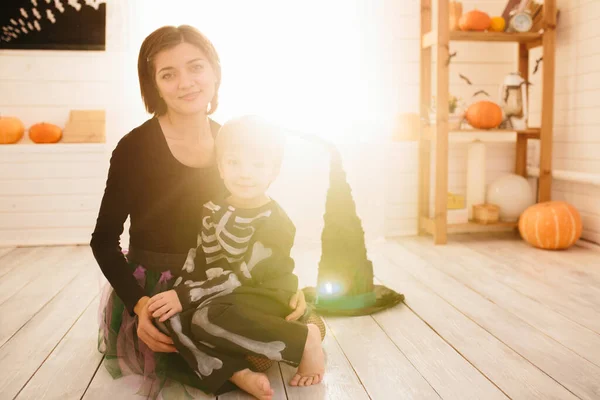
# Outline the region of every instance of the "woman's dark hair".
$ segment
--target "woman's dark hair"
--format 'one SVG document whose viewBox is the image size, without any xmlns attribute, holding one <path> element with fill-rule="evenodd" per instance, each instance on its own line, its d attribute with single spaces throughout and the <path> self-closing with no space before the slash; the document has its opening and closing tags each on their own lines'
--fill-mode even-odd
<svg viewBox="0 0 600 400">
<path fill-rule="evenodd" d="M 161 98 L 155 82 L 155 68 L 154 59 L 157 54 L 164 50 L 172 48 L 181 43 L 188 43 L 197 47 L 205 54 L 215 73 L 217 78 L 214 96 L 210 102 L 210 107 L 207 114 L 215 112 L 218 106 L 218 96 L 221 79 L 221 69 L 219 57 L 212 43 L 200 32 L 196 28 L 186 25 L 176 26 L 165 26 L 158 29 L 151 33 L 144 41 L 141 46 L 138 59 L 138 74 L 142 98 L 148 112 L 157 116 L 164 115 L 167 111 L 167 106 L 163 99 Z"/>
</svg>

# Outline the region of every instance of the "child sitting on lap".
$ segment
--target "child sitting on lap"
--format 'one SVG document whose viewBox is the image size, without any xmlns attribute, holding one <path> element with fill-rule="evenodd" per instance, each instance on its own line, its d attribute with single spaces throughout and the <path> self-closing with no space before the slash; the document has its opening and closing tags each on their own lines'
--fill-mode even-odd
<svg viewBox="0 0 600 400">
<path fill-rule="evenodd" d="M 216 155 L 220 174 L 230 194 L 227 198 L 205 204 L 201 224 L 197 248 L 190 249 L 181 275 L 176 281 L 173 289 L 154 296 L 148 303 L 149 310 L 171 337 L 180 353 L 205 383 L 210 393 L 214 393 L 229 380 L 242 389 L 261 399 L 270 399 L 273 393 L 266 375 L 250 370 L 246 355 L 263 356 L 275 361 L 282 361 L 299 368 L 289 384 L 300 386 L 318 384 L 324 375 L 324 357 L 319 329 L 316 325 L 284 320 L 290 311 L 289 302 L 298 289 L 298 279 L 293 272 L 294 262 L 290 255 L 295 235 L 295 227 L 279 204 L 267 196 L 266 191 L 278 175 L 283 155 L 283 139 L 273 128 L 256 117 L 243 117 L 226 123 L 221 129 L 216 140 Z"/>
</svg>

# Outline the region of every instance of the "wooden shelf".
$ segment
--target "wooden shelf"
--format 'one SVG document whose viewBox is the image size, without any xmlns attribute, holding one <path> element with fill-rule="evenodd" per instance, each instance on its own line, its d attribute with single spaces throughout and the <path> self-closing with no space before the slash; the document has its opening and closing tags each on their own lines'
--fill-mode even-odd
<svg viewBox="0 0 600 400">
<path fill-rule="evenodd" d="M 485 225 L 472 222 L 464 224 L 449 224 L 447 220 L 449 143 L 468 143 L 478 140 L 485 142 L 515 142 L 515 174 L 527 177 L 527 163 L 528 139 L 540 140 L 539 165 L 543 172 L 538 179 L 537 202 L 543 202 L 551 199 L 554 96 L 556 29 L 556 0 L 545 0 L 543 12 L 543 32 L 514 33 L 500 32 L 474 32 L 450 31 L 449 18 L 449 2 L 445 0 L 420 0 L 421 8 L 420 93 L 420 118 L 429 122 L 432 108 L 440 111 L 438 124 L 422 124 L 419 141 L 419 233 L 432 234 L 435 244 L 447 243 L 447 233 L 483 232 L 515 229 L 516 223 L 501 223 Z M 529 80 L 529 48 L 543 46 L 544 68 L 542 72 L 543 95 L 541 102 L 541 127 L 522 130 L 506 130 L 502 129 L 488 130 L 451 130 L 453 120 L 447 113 L 450 96 L 449 63 L 439 60 L 449 60 L 451 44 L 456 41 L 515 43 L 517 59 L 516 69 L 524 79 Z M 434 8 L 438 10 L 434 22 L 432 12 Z M 431 104 L 432 93 L 435 93 L 435 104 Z M 435 214 L 435 218 L 428 217 Z"/>
<path fill-rule="evenodd" d="M 534 32 L 518 33 L 496 32 L 474 32 L 450 31 L 450 41 L 473 41 L 496 42 L 507 42 L 526 43 L 541 40 L 543 34 Z"/>
<path fill-rule="evenodd" d="M 527 138 L 528 139 L 540 139 L 540 129 L 514 130 L 495 129 L 485 130 L 463 129 L 461 130 L 455 130 L 449 131 L 449 140 L 452 142 L 471 142 L 477 140 L 485 142 L 512 142 L 516 141 L 518 136 Z"/>
<path fill-rule="evenodd" d="M 449 234 L 466 233 L 493 232 L 505 231 L 509 231 L 514 229 L 518 227 L 518 222 L 502 222 L 487 224 L 482 224 L 474 222 L 469 222 L 462 224 L 448 224 L 447 231 Z"/>
<path fill-rule="evenodd" d="M 541 45 L 541 41 L 543 37 L 543 33 L 528 32 L 524 33 L 492 32 L 451 31 L 449 31 L 449 41 L 461 41 L 484 42 L 506 42 Z M 423 35 L 422 46 L 423 48 L 427 48 L 436 44 L 437 44 L 438 32 L 436 31 L 431 31 Z"/>
<path fill-rule="evenodd" d="M 511 133 L 515 133 L 519 135 L 526 135 L 530 138 L 537 136 L 539 139 L 540 132 L 540 128 L 529 128 L 525 130 L 496 129 L 481 130 L 477 129 L 467 129 L 451 130 L 450 133 L 507 133 L 507 134 Z"/>
<path fill-rule="evenodd" d="M 492 232 L 498 232 L 514 230 L 518 227 L 518 222 L 500 222 L 487 224 L 483 224 L 471 221 L 470 222 L 457 224 L 447 224 L 447 233 L 450 234 L 471 233 Z M 429 234 L 434 234 L 435 221 L 431 218 L 421 218 L 421 224 Z"/>
<path fill-rule="evenodd" d="M 21 153 L 74 153 L 103 152 L 109 150 L 106 143 L 59 143 L 45 144 L 26 143 L 6 144 L 0 145 L 0 154 Z"/>
<path fill-rule="evenodd" d="M 484 142 L 515 142 L 518 136 L 528 139 L 539 139 L 541 130 L 538 128 L 530 128 L 525 130 L 517 130 L 495 129 L 484 130 L 468 129 L 450 130 L 448 140 L 453 143 L 466 143 L 478 140 Z M 436 126 L 430 125 L 424 131 L 425 139 L 429 140 L 433 140 L 433 132 Z"/>
</svg>

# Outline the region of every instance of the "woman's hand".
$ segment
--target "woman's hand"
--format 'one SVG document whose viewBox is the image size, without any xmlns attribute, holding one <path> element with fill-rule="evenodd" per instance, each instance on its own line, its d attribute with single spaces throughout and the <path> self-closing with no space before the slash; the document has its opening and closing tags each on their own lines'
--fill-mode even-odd
<svg viewBox="0 0 600 400">
<path fill-rule="evenodd" d="M 306 310 L 306 302 L 303 290 L 298 289 L 298 291 L 291 297 L 289 305 L 294 311 L 285 318 L 288 321 L 295 321 L 299 319 L 299 318 L 303 316 Z"/>
<path fill-rule="evenodd" d="M 134 308 L 134 312 L 137 314 L 138 318 L 137 334 L 139 339 L 143 341 L 153 352 L 164 352 L 166 353 L 177 352 L 170 337 L 160 332 L 153 324 L 151 316 L 148 310 L 147 302 L 151 299 L 145 295 L 138 302 Z"/>
<path fill-rule="evenodd" d="M 174 315 L 182 311 L 182 305 L 175 290 L 167 290 L 169 291 L 162 292 L 152 297 L 148 302 L 148 309 L 154 319 L 160 317 L 159 322 L 163 322 L 165 321 Z"/>
</svg>

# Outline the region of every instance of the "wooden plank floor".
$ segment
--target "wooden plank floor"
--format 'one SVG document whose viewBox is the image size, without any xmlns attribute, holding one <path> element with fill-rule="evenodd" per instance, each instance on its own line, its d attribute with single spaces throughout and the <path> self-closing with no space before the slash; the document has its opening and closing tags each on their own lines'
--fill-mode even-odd
<svg viewBox="0 0 600 400">
<path fill-rule="evenodd" d="M 405 304 L 371 316 L 325 318 L 328 330 L 324 343 L 327 356 L 327 373 L 322 384 L 307 388 L 289 387 L 288 382 L 295 370 L 286 364 L 275 365 L 268 371 L 277 399 L 578 399 L 600 399 L 600 251 L 594 248 L 575 247 L 565 252 L 544 252 L 529 247 L 513 234 L 455 235 L 447 246 L 433 246 L 430 238 L 413 237 L 376 244 L 369 248 L 369 257 L 373 262 L 377 283 L 384 284 L 407 295 Z M 98 303 L 105 281 L 87 246 L 0 248 L 0 399 L 143 399 L 131 389 L 141 381 L 136 376 L 113 380 L 102 365 L 103 359 L 97 348 Z M 294 253 L 301 285 L 315 285 L 320 252 L 316 247 L 296 247 Z M 251 398 L 239 391 L 220 396 L 218 400 L 241 400 Z M 190 389 L 195 399 L 215 398 Z"/>
</svg>

